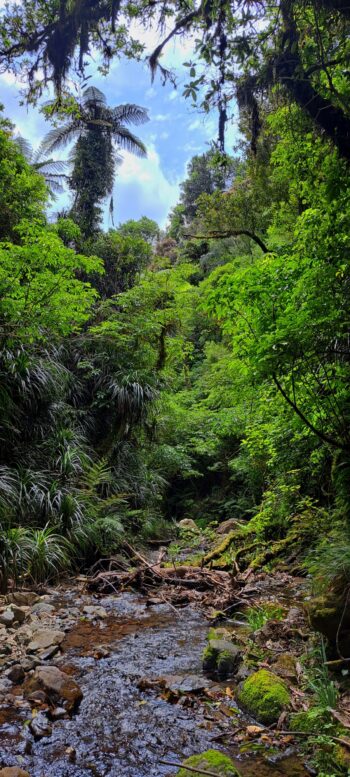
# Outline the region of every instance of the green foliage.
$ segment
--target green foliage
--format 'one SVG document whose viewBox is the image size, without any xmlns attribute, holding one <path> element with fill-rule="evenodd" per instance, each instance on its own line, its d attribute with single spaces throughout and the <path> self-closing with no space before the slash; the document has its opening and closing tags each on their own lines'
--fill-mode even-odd
<svg viewBox="0 0 350 777">
<path fill-rule="evenodd" d="M 249 608 L 244 612 L 244 616 L 253 631 L 260 629 L 270 620 L 282 620 L 284 615 L 284 609 L 272 603 Z"/>
<path fill-rule="evenodd" d="M 78 271 L 101 273 L 103 269 L 101 261 L 96 257 L 87 257 L 75 253 L 72 249 L 66 248 L 54 231 L 44 227 L 34 219 L 30 221 L 22 221 L 16 228 L 19 240 L 19 245 L 8 242 L 0 242 L 0 317 L 3 342 L 19 341 L 23 338 L 27 342 L 37 339 L 66 335 L 80 328 L 90 315 L 91 307 L 98 296 L 89 283 L 84 283 L 76 278 Z"/>
<path fill-rule="evenodd" d="M 11 137 L 11 130 L 1 118 L 0 123 L 0 200 L 1 204 L 0 219 L 0 237 L 1 241 L 14 239 L 16 235 L 15 228 L 21 220 L 26 219 L 29 223 L 33 220 L 45 222 L 44 209 L 47 199 L 47 190 L 43 179 L 30 165 L 22 154 L 18 145 Z"/>
</svg>

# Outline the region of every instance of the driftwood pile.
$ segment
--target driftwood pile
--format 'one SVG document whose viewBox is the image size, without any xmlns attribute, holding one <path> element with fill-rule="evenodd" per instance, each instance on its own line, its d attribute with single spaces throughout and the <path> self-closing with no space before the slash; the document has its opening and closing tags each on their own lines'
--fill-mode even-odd
<svg viewBox="0 0 350 777">
<path fill-rule="evenodd" d="M 210 593 L 211 603 L 219 597 L 220 603 L 232 600 L 233 590 L 233 579 L 230 573 L 223 571 L 191 566 L 181 566 L 163 567 L 159 558 L 155 563 L 151 563 L 133 548 L 127 544 L 126 548 L 135 565 L 131 570 L 103 570 L 89 578 L 87 585 L 88 590 L 104 594 L 120 592 L 126 589 L 132 588 L 148 594 L 152 588 L 161 588 L 167 599 L 193 599 L 193 596 L 184 596 L 185 592 L 193 592 Z"/>
</svg>

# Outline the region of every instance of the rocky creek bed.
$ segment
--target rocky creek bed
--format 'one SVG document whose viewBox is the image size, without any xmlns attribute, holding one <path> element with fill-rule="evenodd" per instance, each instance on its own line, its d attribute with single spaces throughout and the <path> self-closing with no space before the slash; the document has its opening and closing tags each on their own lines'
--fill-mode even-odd
<svg viewBox="0 0 350 777">
<path fill-rule="evenodd" d="M 221 682 L 202 673 L 202 658 L 210 625 L 207 611 L 189 605 L 176 609 L 172 603 L 130 592 L 98 597 L 86 593 L 82 583 L 69 589 L 53 590 L 40 597 L 19 592 L 3 603 L 0 628 L 2 672 L 0 682 L 0 766 L 2 775 L 21 774 L 4 767 L 19 767 L 33 777 L 153 777 L 179 773 L 170 763 L 179 763 L 190 756 L 213 748 L 229 755 L 243 777 L 275 775 L 302 777 L 310 773 L 298 756 L 297 743 L 290 737 L 273 739 L 269 731 L 239 709 L 235 698 L 237 681 L 228 679 Z M 256 645 L 273 639 L 272 633 L 258 636 Z M 244 642 L 245 628 L 232 624 Z M 286 595 L 286 586 L 280 582 L 280 598 Z M 262 591 L 268 588 L 268 581 L 261 580 Z"/>
</svg>

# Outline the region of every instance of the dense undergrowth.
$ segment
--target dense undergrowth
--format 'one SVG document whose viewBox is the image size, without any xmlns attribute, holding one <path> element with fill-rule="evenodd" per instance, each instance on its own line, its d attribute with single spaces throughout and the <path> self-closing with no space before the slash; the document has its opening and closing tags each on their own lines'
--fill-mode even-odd
<svg viewBox="0 0 350 777">
<path fill-rule="evenodd" d="M 350 572 L 348 526 L 349 499 L 348 284 L 349 187 L 346 166 L 332 147 L 319 138 L 299 109 L 271 103 L 254 159 L 244 145 L 215 189 L 215 155 L 207 153 L 200 162 L 207 174 L 204 185 L 194 162 L 183 188 L 181 204 L 170 217 L 169 237 L 159 238 L 158 226 L 146 219 L 86 237 L 69 217 L 48 225 L 44 211 L 46 185 L 26 161 L 11 137 L 11 126 L 4 120 L 1 131 L 2 211 L 9 214 L 2 227 L 1 305 L 0 488 L 2 588 L 12 579 L 42 581 L 66 570 L 73 571 L 119 550 L 130 535 L 139 541 L 172 536 L 176 520 L 191 516 L 201 527 L 234 517 L 239 524 L 205 559 L 217 566 L 266 568 L 285 563 L 329 586 L 340 576 L 346 585 Z M 186 239 L 186 233 L 209 234 L 212 229 L 248 226 L 256 231 L 268 246 L 265 253 L 247 236 L 218 239 Z M 17 196 L 22 186 L 27 189 L 26 206 Z M 193 185 L 197 186 L 197 205 L 193 213 Z"/>
</svg>

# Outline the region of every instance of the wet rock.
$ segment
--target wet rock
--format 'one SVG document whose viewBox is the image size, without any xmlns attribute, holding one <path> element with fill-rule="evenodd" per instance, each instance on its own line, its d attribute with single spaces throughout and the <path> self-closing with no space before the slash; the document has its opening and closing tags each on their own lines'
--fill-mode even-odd
<svg viewBox="0 0 350 777">
<path fill-rule="evenodd" d="M 94 658 L 99 659 L 106 658 L 110 656 L 110 651 L 109 649 L 102 646 L 100 646 L 94 651 L 93 656 Z"/>
<path fill-rule="evenodd" d="M 10 767 L 5 767 L 1 769 L 0 770 L 0 777 L 30 777 L 29 773 L 26 771 L 18 767 L 14 766 Z"/>
<path fill-rule="evenodd" d="M 55 611 L 55 607 L 47 602 L 45 601 L 38 601 L 31 609 L 32 613 L 39 614 L 43 613 L 46 614 L 50 614 L 54 612 Z"/>
<path fill-rule="evenodd" d="M 14 613 L 9 609 L 8 609 L 0 613 L 0 623 L 4 625 L 8 628 L 9 627 L 14 623 L 15 619 Z"/>
<path fill-rule="evenodd" d="M 43 704 L 47 704 L 48 703 L 48 699 L 44 691 L 42 690 L 37 690 L 27 696 L 27 700 L 33 705 Z"/>
<path fill-rule="evenodd" d="M 66 747 L 65 753 L 68 758 L 69 762 L 74 763 L 76 762 L 76 749 L 70 746 L 67 749 Z"/>
<path fill-rule="evenodd" d="M 28 696 L 41 689 L 48 697 L 51 702 L 63 706 L 70 713 L 77 709 L 83 697 L 83 694 L 79 686 L 74 679 L 54 666 L 42 666 L 37 667 L 32 677 L 28 678 L 25 689 L 25 695 Z"/>
<path fill-rule="evenodd" d="M 239 777 L 239 773 L 236 768 L 232 760 L 227 756 L 217 750 L 208 750 L 203 753 L 198 755 L 194 755 L 184 761 L 183 766 L 178 773 L 178 777 L 193 777 L 193 770 L 194 770 L 200 773 L 201 769 L 212 774 L 216 774 L 219 777 Z M 190 766 L 190 769 L 185 768 Z"/>
<path fill-rule="evenodd" d="M 210 673 L 217 673 L 219 679 L 223 680 L 234 675 L 237 670 L 241 655 L 240 648 L 230 641 L 223 639 L 211 639 L 208 644 L 203 653 L 203 671 Z"/>
<path fill-rule="evenodd" d="M 229 519 L 220 523 L 216 530 L 216 534 L 222 535 L 226 534 L 232 531 L 240 526 L 239 522 L 235 519 Z"/>
<path fill-rule="evenodd" d="M 42 711 L 33 717 L 29 724 L 29 728 L 34 737 L 35 740 L 50 736 L 52 732 L 52 727 L 46 715 Z"/>
<path fill-rule="evenodd" d="M 27 647 L 27 652 L 32 653 L 36 652 L 40 650 L 44 650 L 56 645 L 60 645 L 63 641 L 65 637 L 65 633 L 61 631 L 55 630 L 45 629 L 43 630 L 39 630 L 34 633 L 32 639 Z"/>
<path fill-rule="evenodd" d="M 15 604 L 11 604 L 10 609 L 12 612 L 14 616 L 14 621 L 21 624 L 25 621 L 26 615 L 26 611 L 20 607 Z"/>
<path fill-rule="evenodd" d="M 181 519 L 177 525 L 180 530 L 195 533 L 200 533 L 200 530 L 194 521 L 195 520 L 189 519 Z"/>
<path fill-rule="evenodd" d="M 87 605 L 83 607 L 83 612 L 90 617 L 94 619 L 103 619 L 107 618 L 107 612 L 105 608 L 101 606 L 95 605 Z"/>
<path fill-rule="evenodd" d="M 39 599 L 38 595 L 33 592 L 27 591 L 17 591 L 6 595 L 5 600 L 7 604 L 13 603 L 19 606 L 30 606 L 35 603 Z"/>
<path fill-rule="evenodd" d="M 17 685 L 21 684 L 24 681 L 25 677 L 25 672 L 21 664 L 14 664 L 8 671 L 7 669 L 6 675 L 10 681 Z"/>
<path fill-rule="evenodd" d="M 56 721 L 64 719 L 67 715 L 67 711 L 62 707 L 56 707 L 50 711 L 49 714 L 51 720 Z"/>
<path fill-rule="evenodd" d="M 165 687 L 171 691 L 183 693 L 197 693 L 209 687 L 212 683 L 202 676 L 194 675 L 180 676 L 176 675 L 172 676 L 170 675 L 163 678 L 165 682 Z"/>
<path fill-rule="evenodd" d="M 253 716 L 262 723 L 270 724 L 277 721 L 282 711 L 289 705 L 290 699 L 290 694 L 284 682 L 273 673 L 263 669 L 261 669 L 251 675 L 243 684 L 238 696 L 239 703 Z"/>
</svg>

